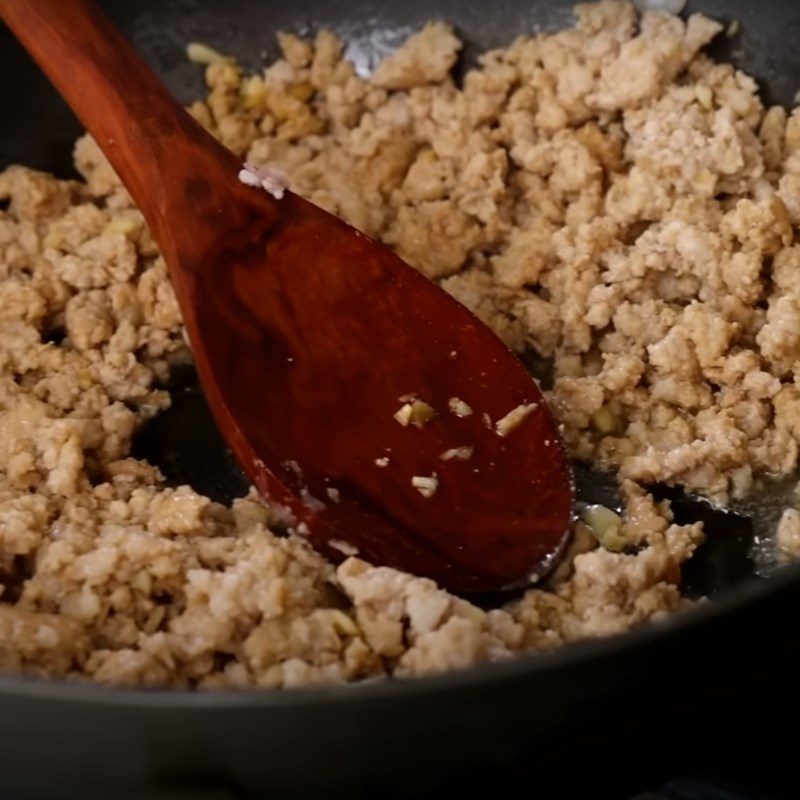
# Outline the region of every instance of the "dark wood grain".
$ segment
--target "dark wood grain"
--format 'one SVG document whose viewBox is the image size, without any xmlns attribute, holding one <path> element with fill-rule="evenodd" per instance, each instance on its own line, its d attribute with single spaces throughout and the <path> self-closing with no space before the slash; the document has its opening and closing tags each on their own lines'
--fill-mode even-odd
<svg viewBox="0 0 800 800">
<path fill-rule="evenodd" d="M 535 383 L 505 346 L 467 310 L 385 248 L 290 192 L 281 201 L 237 181 L 239 162 L 175 103 L 127 42 L 94 5 L 83 0 L 0 0 L 0 13 L 97 140 L 145 216 L 164 254 L 180 303 L 206 396 L 224 435 L 250 479 L 263 495 L 289 508 L 315 545 L 335 559 L 343 557 L 329 542 L 347 541 L 365 558 L 435 578 L 453 591 L 486 591 L 524 583 L 557 556 L 566 541 L 572 509 L 571 475 L 557 428 Z M 413 392 L 439 413 L 423 428 L 401 426 L 393 417 L 402 396 Z M 522 403 L 540 404 L 511 435 L 501 438 L 482 416 L 497 420 Z M 438 491 L 426 499 L 411 485 L 411 477 L 438 475 Z M 462 419 L 446 411 L 450 397 L 460 397 L 476 411 Z M 442 452 L 461 445 L 475 448 L 471 460 L 442 461 Z M 375 463 L 388 456 L 385 469 Z"/>
</svg>

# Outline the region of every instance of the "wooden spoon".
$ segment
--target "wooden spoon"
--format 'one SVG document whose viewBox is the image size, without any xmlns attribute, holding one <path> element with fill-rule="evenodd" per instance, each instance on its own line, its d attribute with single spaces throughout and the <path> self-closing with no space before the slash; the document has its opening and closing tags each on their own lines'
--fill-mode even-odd
<svg viewBox="0 0 800 800">
<path fill-rule="evenodd" d="M 96 139 L 144 215 L 164 255 L 181 308 L 205 392 L 221 431 L 255 487 L 274 504 L 285 506 L 292 525 L 334 560 L 350 554 L 432 578 L 456 592 L 491 591 L 525 584 L 544 573 L 564 547 L 571 521 L 573 493 L 570 471 L 557 427 L 536 384 L 498 338 L 466 309 L 383 246 L 289 191 L 279 200 L 238 180 L 241 163 L 175 102 L 113 24 L 89 0 L 0 0 L 0 14 Z M 414 406 L 415 424 L 402 425 L 394 416 L 416 397 L 436 412 L 424 423 L 426 406 Z M 495 425 L 516 409 L 521 421 L 501 436 Z"/>
</svg>

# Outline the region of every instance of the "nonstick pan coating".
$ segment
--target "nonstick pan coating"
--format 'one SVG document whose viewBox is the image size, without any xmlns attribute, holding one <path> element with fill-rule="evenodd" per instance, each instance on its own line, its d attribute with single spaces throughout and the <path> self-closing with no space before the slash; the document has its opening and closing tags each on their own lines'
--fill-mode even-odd
<svg viewBox="0 0 800 800">
<path fill-rule="evenodd" d="M 430 679 L 277 693 L 138 691 L 0 677 L 0 798 L 244 797 L 359 796 L 409 797 L 444 791 L 492 796 L 511 791 L 557 796 L 628 797 L 649 783 L 695 769 L 712 769 L 720 757 L 733 773 L 752 777 L 755 754 L 770 751 L 772 775 L 779 779 L 782 754 L 775 730 L 777 706 L 782 719 L 797 711 L 790 688 L 800 664 L 794 617 L 800 602 L 800 571 L 791 568 L 766 581 L 754 580 L 734 556 L 736 579 L 712 585 L 719 596 L 696 611 L 611 640 L 580 644 L 546 656 L 533 656 Z M 386 0 L 226 0 L 106 0 L 105 7 L 179 98 L 186 102 L 202 95 L 201 70 L 184 59 L 185 42 L 198 39 L 237 56 L 253 69 L 275 53 L 273 33 L 280 29 L 307 31 L 330 26 L 349 42 L 348 53 L 362 70 L 430 18 L 448 19 L 469 44 L 465 64 L 483 49 L 508 43 L 519 34 L 568 24 L 571 2 L 540 0 Z M 15 161 L 69 176 L 71 145 L 81 128 L 5 29 L 0 28 L 0 168 Z M 800 7 L 795 0 L 707 0 L 687 6 L 742 26 L 737 37 L 715 43 L 715 56 L 733 60 L 762 82 L 768 101 L 791 104 L 800 84 Z M 167 440 L 165 426 L 153 428 L 136 443 L 141 452 L 160 461 L 163 469 L 222 499 L 244 488 L 216 435 L 190 374 L 176 379 L 192 435 Z M 206 457 L 203 469 L 186 475 L 188 459 L 181 456 L 193 436 Z M 584 493 L 603 493 L 603 484 L 591 472 L 584 479 Z"/>
</svg>

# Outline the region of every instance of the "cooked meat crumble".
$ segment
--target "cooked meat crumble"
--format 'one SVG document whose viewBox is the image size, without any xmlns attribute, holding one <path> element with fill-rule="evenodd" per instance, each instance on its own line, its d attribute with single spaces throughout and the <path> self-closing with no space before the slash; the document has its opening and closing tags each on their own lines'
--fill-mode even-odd
<svg viewBox="0 0 800 800">
<path fill-rule="evenodd" d="M 162 259 L 137 209 L 90 137 L 79 140 L 74 157 L 84 182 L 65 181 L 15 165 L 0 173 L 0 315 L 0 667 L 31 673 L 130 684 L 284 687 L 385 675 L 417 675 L 622 631 L 688 605 L 678 590 L 681 566 L 702 539 L 701 525 L 674 525 L 668 503 L 657 502 L 643 487 L 658 480 L 722 501 L 745 494 L 759 473 L 790 473 L 797 465 L 800 430 L 800 244 L 800 113 L 762 106 L 754 80 L 700 52 L 722 27 L 700 14 L 686 20 L 651 10 L 638 19 L 629 3 L 606 0 L 578 7 L 575 28 L 517 39 L 510 47 L 486 53 L 460 86 L 449 75 L 462 43 L 445 22 L 430 23 L 364 80 L 342 58 L 342 42 L 325 30 L 312 41 L 281 33 L 282 58 L 258 75 L 245 76 L 233 60 L 195 45 L 194 56 L 205 63 L 209 96 L 191 107 L 194 116 L 259 175 L 285 174 L 290 188 L 381 240 L 477 313 L 516 351 L 532 349 L 554 362 L 553 406 L 573 455 L 617 470 L 625 506 L 620 516 L 596 510 L 576 525 L 570 552 L 547 583 L 488 613 L 425 580 L 349 557 L 337 568 L 313 551 L 301 535 L 279 535 L 281 514 L 251 494 L 226 508 L 185 487 L 168 488 L 155 468 L 128 455 L 137 426 L 169 405 L 169 394 L 155 388 L 188 354 L 181 318 Z M 787 552 L 800 552 L 798 512 L 789 509 L 776 540 Z M 463 416 L 472 411 L 455 397 L 449 410 Z"/>
</svg>

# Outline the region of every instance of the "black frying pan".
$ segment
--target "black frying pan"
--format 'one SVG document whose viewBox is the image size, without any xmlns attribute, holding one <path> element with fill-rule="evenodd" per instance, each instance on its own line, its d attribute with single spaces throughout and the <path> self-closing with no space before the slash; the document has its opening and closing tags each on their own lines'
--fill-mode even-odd
<svg viewBox="0 0 800 800">
<path fill-rule="evenodd" d="M 712 594 L 714 599 L 689 613 L 613 639 L 574 645 L 560 651 L 433 678 L 289 692 L 230 692 L 136 691 L 8 677 L 0 678 L 0 798 L 86 798 L 368 796 L 395 797 L 519 793 L 545 797 L 626 798 L 648 785 L 687 774 L 723 775 L 747 785 L 791 786 L 795 735 L 780 731 L 800 709 L 794 698 L 800 655 L 794 620 L 800 604 L 800 568 L 788 568 L 766 581 L 754 577 L 748 546 L 753 523 L 745 517 L 714 514 L 684 498 L 676 499 L 681 514 L 705 514 L 715 541 L 688 569 L 687 591 Z M 401 4 L 376 0 L 300 0 L 290 3 L 250 0 L 113 0 L 104 5 L 179 98 L 186 102 L 203 94 L 199 69 L 184 60 L 185 42 L 199 39 L 240 57 L 246 67 L 258 67 L 263 50 L 274 56 L 273 32 L 333 27 L 350 43 L 348 54 L 364 69 L 432 16 L 450 20 L 469 43 L 464 63 L 485 48 L 506 44 L 520 33 L 567 24 L 571 2 L 535 0 L 408 0 Z M 5 30 L 0 31 L 0 167 L 17 162 L 70 175 L 70 152 L 80 126 Z M 715 43 L 715 55 L 733 60 L 761 81 L 769 101 L 790 104 L 800 84 L 800 4 L 793 0 L 696 0 L 688 8 L 742 23 L 739 36 Z M 144 429 L 136 444 L 137 453 L 156 461 L 170 478 L 224 500 L 242 492 L 243 481 L 220 442 L 191 374 L 175 377 L 176 412 Z M 734 796 L 684 784 L 663 789 L 663 797 L 709 800 Z M 580 489 L 586 499 L 607 497 L 608 487 L 591 472 L 583 472 Z"/>
</svg>

